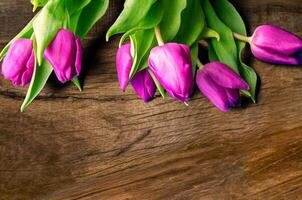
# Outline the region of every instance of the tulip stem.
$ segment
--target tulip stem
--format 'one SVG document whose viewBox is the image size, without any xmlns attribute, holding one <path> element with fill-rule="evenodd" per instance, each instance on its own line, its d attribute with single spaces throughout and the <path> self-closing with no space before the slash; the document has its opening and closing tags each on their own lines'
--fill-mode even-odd
<svg viewBox="0 0 302 200">
<path fill-rule="evenodd" d="M 236 37 L 236 39 L 247 43 L 251 43 L 251 37 L 248 37 L 234 32 L 233 35 L 235 39 Z"/>
<path fill-rule="evenodd" d="M 157 41 L 159 46 L 164 45 L 164 41 L 161 34 L 160 28 L 161 27 L 157 26 L 154 28 Z"/>
<path fill-rule="evenodd" d="M 196 63 L 199 69 L 203 69 L 204 65 L 202 63 L 199 58 L 197 58 Z"/>
</svg>

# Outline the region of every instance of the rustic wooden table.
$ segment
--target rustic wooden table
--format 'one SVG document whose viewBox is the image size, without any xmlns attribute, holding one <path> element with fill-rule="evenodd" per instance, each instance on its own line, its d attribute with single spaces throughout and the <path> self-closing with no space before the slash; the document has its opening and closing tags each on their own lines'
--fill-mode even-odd
<svg viewBox="0 0 302 200">
<path fill-rule="evenodd" d="M 257 105 L 245 102 L 242 109 L 234 110 L 226 114 L 221 113 L 199 94 L 191 101 L 189 107 L 169 99 L 163 100 L 159 97 L 149 104 L 142 103 L 130 88 L 122 95 L 118 87 L 114 61 L 118 38 L 106 44 L 103 37 L 107 29 L 117 16 L 123 5 L 123 0 L 111 0 L 109 12 L 86 39 L 85 68 L 82 79 L 84 83 L 85 92 L 80 93 L 70 84 L 61 86 L 53 76 L 38 99 L 23 114 L 18 111 L 27 90 L 13 87 L 8 81 L 0 79 L 0 200 L 52 199 L 211 199 L 215 200 L 226 199 L 287 199 L 294 200 L 302 198 L 302 67 L 273 66 L 252 59 L 251 64 L 261 77 L 261 86 Z M 281 26 L 302 36 L 302 7 L 301 0 L 260 0 L 233 0 L 234 4 L 244 15 L 249 28 L 253 30 L 257 24 L 272 23 Z M 29 0 L 0 0 L 0 39 L 2 48 L 28 21 L 32 15 Z"/>
</svg>

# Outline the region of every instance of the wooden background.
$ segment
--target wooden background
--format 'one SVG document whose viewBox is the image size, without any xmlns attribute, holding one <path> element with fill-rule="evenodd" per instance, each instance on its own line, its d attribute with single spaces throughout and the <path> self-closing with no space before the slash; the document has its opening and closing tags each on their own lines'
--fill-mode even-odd
<svg viewBox="0 0 302 200">
<path fill-rule="evenodd" d="M 226 114 L 220 112 L 198 93 L 188 107 L 170 99 L 162 100 L 159 96 L 149 104 L 142 103 L 136 96 L 130 87 L 125 94 L 121 93 L 118 87 L 114 61 L 118 38 L 113 39 L 110 43 L 105 43 L 104 36 L 109 26 L 115 19 L 122 8 L 123 0 L 111 0 L 108 12 L 86 40 L 85 67 L 83 78 L 85 91 L 80 93 L 70 84 L 61 86 L 53 76 L 38 99 L 23 113 L 18 112 L 26 91 L 21 88 L 13 88 L 10 82 L 0 79 L 0 200 L 59 199 L 178 199 L 200 199 L 209 200 L 248 199 L 271 200 L 288 199 L 293 200 L 302 199 L 302 67 L 273 66 L 252 59 L 251 64 L 261 77 L 261 85 L 257 105 L 244 100 L 243 107 Z M 251 31 L 259 24 L 270 23 L 281 26 L 302 36 L 302 7 L 301 0 L 244 0 L 232 0 L 236 6 L 244 16 Z M 2 48 L 25 25 L 32 16 L 29 0 L 0 0 L 0 43 Z"/>
</svg>

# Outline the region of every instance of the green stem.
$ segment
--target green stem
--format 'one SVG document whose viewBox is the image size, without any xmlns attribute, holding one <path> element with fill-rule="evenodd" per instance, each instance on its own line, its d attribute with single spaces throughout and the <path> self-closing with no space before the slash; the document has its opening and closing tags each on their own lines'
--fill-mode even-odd
<svg viewBox="0 0 302 200">
<path fill-rule="evenodd" d="M 241 35 L 237 33 L 233 33 L 234 38 L 236 38 L 236 39 L 247 43 L 251 43 L 251 37 L 246 37 L 248 36 Z"/>
<path fill-rule="evenodd" d="M 204 65 L 202 63 L 199 59 L 200 58 L 197 58 L 196 63 L 199 69 L 203 69 Z"/>
<path fill-rule="evenodd" d="M 30 40 L 32 40 L 33 42 L 35 35 L 34 33 L 33 33 L 30 38 Z"/>
<path fill-rule="evenodd" d="M 161 34 L 160 27 L 158 26 L 157 25 L 154 29 L 157 41 L 159 46 L 164 45 L 164 41 Z"/>
</svg>

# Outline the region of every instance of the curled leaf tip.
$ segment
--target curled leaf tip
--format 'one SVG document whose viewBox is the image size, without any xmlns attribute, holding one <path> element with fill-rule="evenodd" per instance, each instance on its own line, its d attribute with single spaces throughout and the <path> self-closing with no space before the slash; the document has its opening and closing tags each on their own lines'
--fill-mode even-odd
<svg viewBox="0 0 302 200">
<path fill-rule="evenodd" d="M 108 31 L 106 35 L 106 42 L 108 42 L 111 36 L 110 32 Z"/>
<path fill-rule="evenodd" d="M 37 9 L 39 5 L 38 2 L 34 2 L 33 7 L 33 11 L 34 13 Z"/>
<path fill-rule="evenodd" d="M 73 84 L 77 87 L 80 92 L 83 92 L 83 89 L 78 78 L 73 78 L 72 80 Z"/>
<path fill-rule="evenodd" d="M 25 109 L 25 107 L 23 107 L 23 104 L 21 108 L 20 107 L 20 112 L 23 113 Z"/>
<path fill-rule="evenodd" d="M 207 27 L 206 26 L 202 33 L 202 39 L 207 39 L 214 38 L 219 42 L 220 42 L 220 38 L 221 40 L 219 33 L 214 30 Z"/>
</svg>

